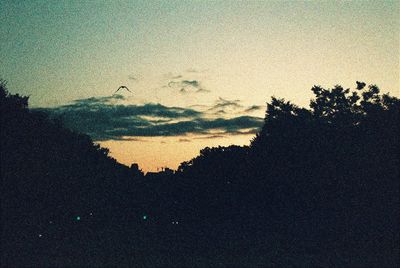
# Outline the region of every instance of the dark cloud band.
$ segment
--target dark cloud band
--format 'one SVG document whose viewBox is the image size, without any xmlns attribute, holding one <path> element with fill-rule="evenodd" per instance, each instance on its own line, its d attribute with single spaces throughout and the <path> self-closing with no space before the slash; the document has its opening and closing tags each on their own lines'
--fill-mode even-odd
<svg viewBox="0 0 400 268">
<path fill-rule="evenodd" d="M 71 104 L 52 108 L 41 108 L 35 109 L 48 113 L 51 117 L 60 118 L 69 127 L 79 132 L 89 134 L 95 141 L 132 139 L 132 137 L 177 136 L 191 134 L 211 135 L 216 132 L 220 135 L 240 135 L 256 133 L 263 123 L 262 117 L 240 116 L 232 118 L 209 118 L 209 114 L 189 108 L 173 107 L 168 107 L 160 104 L 128 105 L 115 104 L 114 102 L 124 98 L 118 95 L 108 97 L 90 98 L 77 100 Z"/>
</svg>

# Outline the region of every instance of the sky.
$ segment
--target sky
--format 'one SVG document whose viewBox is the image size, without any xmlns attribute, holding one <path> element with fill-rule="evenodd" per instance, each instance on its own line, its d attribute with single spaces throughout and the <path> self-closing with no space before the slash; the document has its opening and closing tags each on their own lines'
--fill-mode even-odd
<svg viewBox="0 0 400 268">
<path fill-rule="evenodd" d="M 124 164 L 138 163 L 144 171 L 156 171 L 163 167 L 177 168 L 180 163 L 196 156 L 203 147 L 210 146 L 247 145 L 262 125 L 266 104 L 272 96 L 284 98 L 302 106 L 308 106 L 312 94 L 310 90 L 313 85 L 332 87 L 337 84 L 353 88 L 356 80 L 378 85 L 382 91 L 399 97 L 399 58 L 400 14 L 399 1 L 133 1 L 14 1 L 0 0 L 0 78 L 7 80 L 9 92 L 30 95 L 30 106 L 63 118 L 67 126 L 91 136 L 93 140 L 110 149 L 111 155 Z M 121 90 L 113 94 L 120 85 L 126 85 L 132 92 Z"/>
</svg>

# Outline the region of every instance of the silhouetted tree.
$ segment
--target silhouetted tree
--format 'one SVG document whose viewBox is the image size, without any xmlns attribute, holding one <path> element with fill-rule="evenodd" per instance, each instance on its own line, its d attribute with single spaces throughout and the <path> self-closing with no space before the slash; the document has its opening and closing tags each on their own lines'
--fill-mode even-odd
<svg viewBox="0 0 400 268">
<path fill-rule="evenodd" d="M 127 212 L 132 213 L 135 209 L 140 210 L 134 201 L 141 192 L 135 192 L 133 185 L 134 181 L 140 179 L 141 174 L 136 174 L 136 178 L 133 177 L 128 167 L 121 165 L 108 155 L 109 150 L 93 143 L 88 136 L 76 133 L 63 127 L 59 121 L 49 119 L 45 113 L 33 112 L 28 109 L 28 97 L 10 94 L 7 90 L 5 82 L 0 82 L 1 139 L 2 217 L 2 253 L 6 263 L 11 266 L 18 265 L 13 261 L 18 261 L 18 257 L 12 256 L 24 252 L 33 252 L 42 241 L 57 243 L 63 237 L 74 237 L 75 233 L 82 234 L 88 234 L 87 227 L 94 231 L 119 221 L 123 221 Z M 86 222 L 85 226 L 77 225 L 77 221 Z"/>
<path fill-rule="evenodd" d="M 309 110 L 274 96 L 267 105 L 264 126 L 248 146 L 208 147 L 201 150 L 198 156 L 181 164 L 176 172 L 165 171 L 144 176 L 135 163 L 129 168 L 118 163 L 108 155 L 108 150 L 94 144 L 88 136 L 75 133 L 63 127 L 62 122 L 51 120 L 44 114 L 28 110 L 28 98 L 8 93 L 4 83 L 0 83 L 1 139 L 1 174 L 3 182 L 2 207 L 2 248 L 11 265 L 20 252 L 35 253 L 40 245 L 50 247 L 62 239 L 67 242 L 61 248 L 67 252 L 72 238 L 83 237 L 88 241 L 86 248 L 99 250 L 102 255 L 131 255 L 133 247 L 140 248 L 141 255 L 151 255 L 157 251 L 172 257 L 208 252 L 224 252 L 229 256 L 257 254 L 283 266 L 297 265 L 315 257 L 314 265 L 339 266 L 394 266 L 398 265 L 399 235 L 399 117 L 400 99 L 381 93 L 378 87 L 357 81 L 354 92 L 337 84 L 330 90 L 317 85 L 311 89 L 314 94 Z M 116 252 L 110 253 L 110 240 L 114 246 Z M 38 234 L 52 238 L 44 240 Z"/>
<path fill-rule="evenodd" d="M 142 170 L 140 169 L 139 168 L 138 164 L 136 163 L 132 163 L 134 164 L 131 164 L 130 170 L 133 176 L 143 176 L 144 174 Z"/>
<path fill-rule="evenodd" d="M 398 241 L 398 209 L 399 179 L 398 138 L 399 100 L 386 94 L 381 95 L 378 87 L 374 85 L 367 86 L 362 82 L 357 82 L 356 92 L 337 85 L 329 90 L 317 85 L 312 88 L 315 97 L 310 104 L 310 109 L 301 108 L 285 100 L 273 97 L 267 108 L 264 126 L 251 143 L 250 148 L 240 148 L 231 151 L 225 148 L 207 148 L 201 151 L 199 156 L 182 164 L 178 169 L 183 180 L 190 180 L 191 200 L 185 200 L 189 211 L 201 220 L 220 224 L 220 233 L 228 229 L 250 236 L 255 232 L 260 240 L 260 232 L 266 237 L 273 232 L 285 238 L 291 246 L 303 247 L 305 242 L 315 251 L 333 248 L 341 253 L 372 258 L 376 261 L 380 258 L 389 258 L 388 263 L 393 263 Z M 232 184 L 223 184 L 229 180 Z"/>
</svg>

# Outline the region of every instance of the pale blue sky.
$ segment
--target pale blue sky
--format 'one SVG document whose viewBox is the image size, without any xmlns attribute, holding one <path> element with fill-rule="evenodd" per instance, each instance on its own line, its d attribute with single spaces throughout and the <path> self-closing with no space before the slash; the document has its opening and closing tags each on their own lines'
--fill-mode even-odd
<svg viewBox="0 0 400 268">
<path fill-rule="evenodd" d="M 316 83 L 329 88 L 339 83 L 346 87 L 354 87 L 356 80 L 378 85 L 383 91 L 399 96 L 399 1 L 164 1 L 14 1 L 0 0 L 0 78 L 7 80 L 10 92 L 30 95 L 30 104 L 34 107 L 53 107 L 70 103 L 74 100 L 110 96 L 121 85 L 127 85 L 134 93 L 130 95 L 125 93 L 125 105 L 142 105 L 148 103 L 159 103 L 167 107 L 195 107 L 203 111 L 208 107 L 215 107 L 221 103 L 232 103 L 228 118 L 239 116 L 234 104 L 237 99 L 242 110 L 253 105 L 265 105 L 272 95 L 285 98 L 303 106 L 307 105 L 311 96 L 310 88 Z M 125 163 L 136 161 L 148 170 L 155 170 L 156 166 L 167 165 L 175 167 L 178 163 L 195 155 L 199 148 L 210 145 L 209 141 L 196 142 L 192 136 L 191 142 L 179 145 L 186 154 L 175 159 L 167 154 L 164 162 L 149 164 L 151 157 L 144 154 L 160 145 L 160 138 L 154 138 L 154 145 L 148 137 L 147 143 L 120 141 L 107 143 L 115 157 Z M 252 136 L 246 135 L 242 137 L 232 135 L 221 140 L 213 139 L 212 144 L 247 143 Z M 258 109 L 247 115 L 263 117 L 265 109 Z M 132 156 L 137 150 L 141 151 L 142 161 Z M 175 141 L 171 141 L 171 152 L 176 151 L 173 145 Z M 130 145 L 133 152 L 125 151 Z"/>
<path fill-rule="evenodd" d="M 234 1 L 134 1 L 52 1 L 1 1 L 0 16 L 1 59 L 0 72 L 2 78 L 8 80 L 10 90 L 31 95 L 31 102 L 35 107 L 60 104 L 79 98 L 107 95 L 119 84 L 128 84 L 139 89 L 142 101 L 154 101 L 154 88 L 162 86 L 164 74 L 170 73 L 178 75 L 191 68 L 198 70 L 208 70 L 202 81 L 217 96 L 245 99 L 252 102 L 262 99 L 264 103 L 273 94 L 289 98 L 299 102 L 307 103 L 309 96 L 309 88 L 314 84 L 332 85 L 336 83 L 353 86 L 355 80 L 364 80 L 394 92 L 399 89 L 399 1 L 310 2 L 284 1 L 239 2 Z M 141 84 L 127 79 L 130 74 L 141 77 Z"/>
</svg>

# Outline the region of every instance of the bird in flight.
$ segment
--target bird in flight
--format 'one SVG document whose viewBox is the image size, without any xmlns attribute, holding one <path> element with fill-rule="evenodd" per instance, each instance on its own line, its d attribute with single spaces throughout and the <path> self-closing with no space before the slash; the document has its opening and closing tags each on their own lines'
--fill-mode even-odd
<svg viewBox="0 0 400 268">
<path fill-rule="evenodd" d="M 131 93 L 133 93 L 125 86 L 121 86 L 113 93 L 115 94 L 116 93 L 121 89 L 125 89 Z"/>
</svg>

